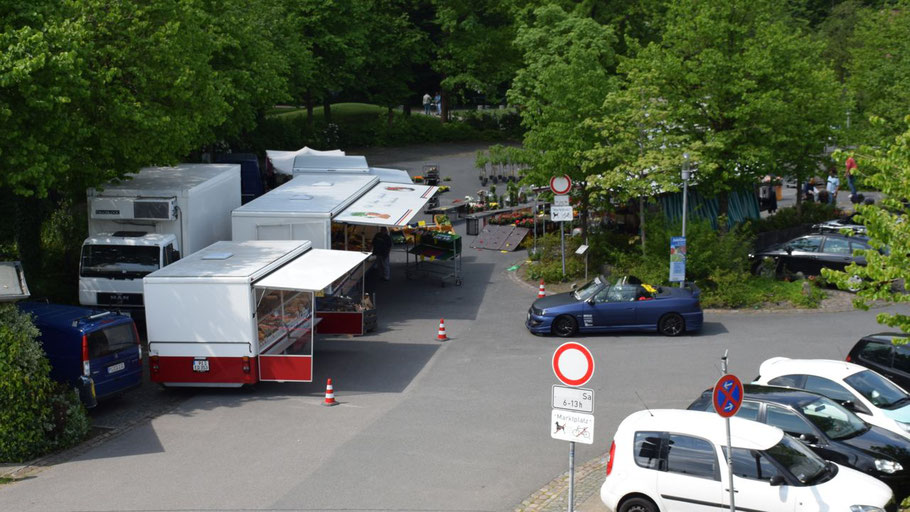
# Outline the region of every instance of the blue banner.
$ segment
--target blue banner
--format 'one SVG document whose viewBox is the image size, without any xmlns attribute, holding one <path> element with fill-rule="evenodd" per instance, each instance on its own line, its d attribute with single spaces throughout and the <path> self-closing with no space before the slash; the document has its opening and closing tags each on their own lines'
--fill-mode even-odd
<svg viewBox="0 0 910 512">
<path fill-rule="evenodd" d="M 686 246 L 686 237 L 671 237 L 670 246 L 670 274 L 669 281 L 674 282 L 681 282 L 685 280 Z"/>
</svg>

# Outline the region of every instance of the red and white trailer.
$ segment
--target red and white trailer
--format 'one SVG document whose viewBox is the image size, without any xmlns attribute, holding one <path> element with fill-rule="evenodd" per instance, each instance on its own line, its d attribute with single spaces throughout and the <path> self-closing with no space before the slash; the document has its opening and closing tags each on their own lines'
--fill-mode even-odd
<svg viewBox="0 0 910 512">
<path fill-rule="evenodd" d="M 309 241 L 249 241 L 245 242 L 218 242 L 146 276 L 143 280 L 149 348 L 151 381 L 170 386 L 198 386 L 237 387 L 262 381 L 311 382 L 313 377 L 313 355 L 315 318 L 313 307 L 317 293 L 346 286 L 346 281 L 362 278 L 364 262 L 370 255 L 362 252 L 313 249 Z"/>
</svg>

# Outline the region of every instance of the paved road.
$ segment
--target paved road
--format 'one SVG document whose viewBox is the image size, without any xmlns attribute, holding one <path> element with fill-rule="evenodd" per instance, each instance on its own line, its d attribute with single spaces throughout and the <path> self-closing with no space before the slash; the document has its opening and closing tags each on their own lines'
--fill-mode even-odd
<svg viewBox="0 0 910 512">
<path fill-rule="evenodd" d="M 549 439 L 551 370 L 550 357 L 561 340 L 530 335 L 523 327 L 525 313 L 537 290 L 517 282 L 507 268 L 523 258 L 518 253 L 466 250 L 464 285 L 441 287 L 436 280 L 404 280 L 400 253 L 393 256 L 393 281 L 377 283 L 380 330 L 366 337 L 322 339 L 316 346 L 316 381 L 310 384 L 262 384 L 254 391 L 203 391 L 178 395 L 170 411 L 22 481 L 0 487 L 0 511 L 188 510 L 509 511 L 567 469 L 567 443 Z M 730 370 L 744 378 L 753 378 L 762 359 L 777 355 L 841 358 L 856 338 L 877 329 L 872 311 L 842 313 L 708 314 L 702 335 L 672 339 L 648 334 L 581 338 L 595 353 L 597 370 L 589 386 L 596 390 L 595 445 L 577 445 L 578 464 L 597 458 L 608 449 L 612 431 L 624 416 L 643 407 L 683 407 L 716 380 L 723 351 L 730 350 Z M 455 198 L 475 180 L 472 148 L 453 146 L 450 155 L 436 156 L 443 173 L 455 177 Z M 419 149 L 405 159 L 370 157 L 371 164 L 420 168 Z M 321 407 L 326 377 L 334 380 L 339 407 Z M 439 319 L 444 317 L 451 341 L 440 343 L 434 340 Z"/>
</svg>

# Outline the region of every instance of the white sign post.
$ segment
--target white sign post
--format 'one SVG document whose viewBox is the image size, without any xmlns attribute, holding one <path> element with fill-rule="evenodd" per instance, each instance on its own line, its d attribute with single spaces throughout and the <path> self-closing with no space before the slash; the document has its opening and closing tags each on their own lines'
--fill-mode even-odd
<svg viewBox="0 0 910 512">
<path fill-rule="evenodd" d="M 572 181 L 568 175 L 563 175 L 550 178 L 550 189 L 555 195 L 553 206 L 551 208 L 551 220 L 554 222 L 560 222 L 562 265 L 562 274 L 564 279 L 566 274 L 565 261 L 565 249 L 564 222 L 571 222 L 573 217 L 571 206 L 568 206 L 568 194 L 572 188 Z M 565 196 L 557 200 L 561 196 Z"/>
<path fill-rule="evenodd" d="M 578 388 L 590 380 L 594 371 L 594 359 L 587 347 L 576 342 L 567 342 L 558 347 L 552 356 L 552 367 L 555 375 L 566 387 L 553 385 L 553 409 L 551 415 L 551 437 L 555 439 L 569 441 L 570 445 L 569 458 L 569 477 L 568 512 L 574 512 L 574 473 L 575 441 L 593 445 L 594 415 L 576 411 L 593 411 L 593 390 Z"/>
</svg>

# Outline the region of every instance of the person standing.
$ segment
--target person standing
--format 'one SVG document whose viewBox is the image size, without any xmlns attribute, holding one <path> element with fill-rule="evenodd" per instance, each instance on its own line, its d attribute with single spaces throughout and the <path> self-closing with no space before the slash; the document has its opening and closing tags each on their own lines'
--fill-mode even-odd
<svg viewBox="0 0 910 512">
<path fill-rule="evenodd" d="M 422 99 L 423 103 L 424 111 L 425 115 L 430 115 L 431 104 L 432 102 L 432 98 L 428 92 L 426 93 L 425 93 Z"/>
<path fill-rule="evenodd" d="M 836 169 L 832 167 L 830 170 L 829 175 L 827 179 L 827 184 L 826 189 L 828 193 L 828 204 L 836 204 L 836 199 L 837 193 L 839 189 L 840 181 L 837 175 Z"/>
<path fill-rule="evenodd" d="M 433 99 L 436 108 L 436 112 L 437 116 L 441 116 L 441 112 L 442 108 L 441 103 L 441 96 L 440 92 L 437 91 Z"/>
<path fill-rule="evenodd" d="M 851 153 L 846 160 L 845 171 L 845 176 L 847 183 L 848 187 L 851 192 L 851 199 L 856 196 L 857 191 L 855 185 L 854 178 L 854 174 L 857 169 L 857 165 L 853 156 Z"/>
<path fill-rule="evenodd" d="M 387 227 L 381 227 L 379 231 L 374 236 L 372 241 L 373 247 L 372 253 L 376 258 L 376 262 L 374 266 L 379 266 L 382 272 L 382 276 L 385 281 L 390 281 L 390 254 L 392 246 L 392 241 Z"/>
</svg>

